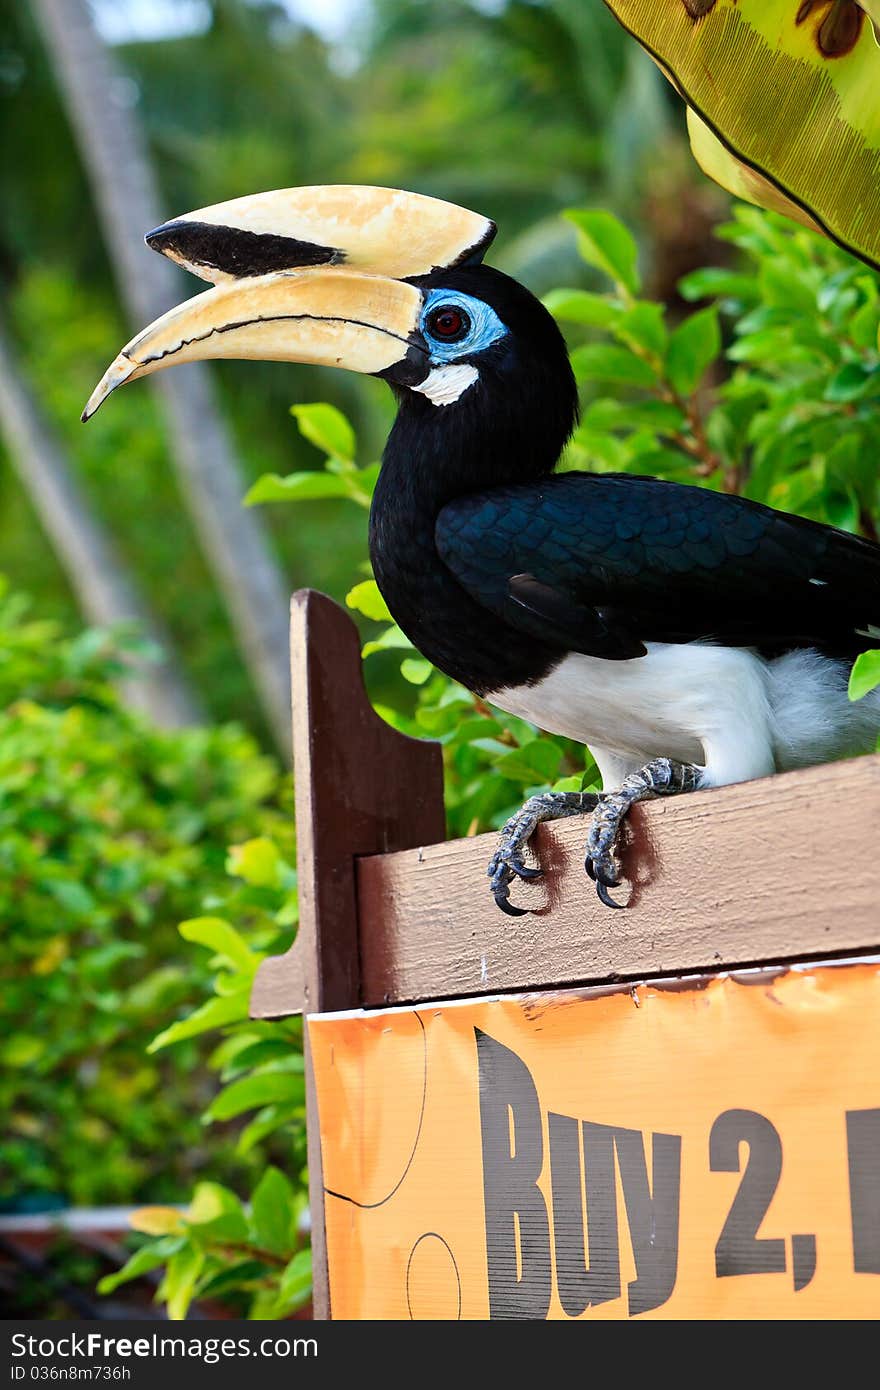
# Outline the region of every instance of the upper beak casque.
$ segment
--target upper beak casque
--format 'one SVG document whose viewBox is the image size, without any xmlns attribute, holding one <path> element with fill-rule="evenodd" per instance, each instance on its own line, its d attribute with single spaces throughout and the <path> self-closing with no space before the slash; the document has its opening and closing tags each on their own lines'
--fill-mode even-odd
<svg viewBox="0 0 880 1390">
<path fill-rule="evenodd" d="M 408 280 L 441 268 L 481 259 L 495 233 L 494 224 L 482 216 L 435 199 L 398 190 L 353 186 L 287 189 L 238 199 L 180 217 L 147 234 L 147 244 L 216 286 L 166 313 L 127 344 L 96 387 L 82 415 L 86 421 L 116 387 L 170 365 L 209 358 L 242 358 L 291 361 L 336 366 L 365 373 L 382 373 L 409 356 L 425 356 L 417 331 L 423 296 Z"/>
</svg>

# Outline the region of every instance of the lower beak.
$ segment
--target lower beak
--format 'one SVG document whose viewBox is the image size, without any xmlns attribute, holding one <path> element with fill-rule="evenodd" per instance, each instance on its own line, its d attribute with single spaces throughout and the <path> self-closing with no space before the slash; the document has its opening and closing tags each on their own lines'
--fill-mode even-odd
<svg viewBox="0 0 880 1390">
<path fill-rule="evenodd" d="M 369 374 L 382 373 L 409 357 L 426 363 L 426 353 L 417 336 L 422 297 L 416 286 L 389 277 L 329 265 L 315 269 L 275 272 L 224 283 L 169 311 L 128 343 L 106 372 L 87 403 L 82 419 L 87 421 L 116 387 L 170 365 L 212 358 L 276 360 L 334 366 Z"/>
</svg>

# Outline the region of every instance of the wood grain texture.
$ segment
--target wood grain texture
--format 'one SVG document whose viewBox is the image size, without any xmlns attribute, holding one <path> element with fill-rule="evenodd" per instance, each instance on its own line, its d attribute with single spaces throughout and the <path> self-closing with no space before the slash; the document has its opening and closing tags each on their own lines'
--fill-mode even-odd
<svg viewBox="0 0 880 1390">
<path fill-rule="evenodd" d="M 287 955 L 266 959 L 258 970 L 251 996 L 250 1016 L 260 1018 L 351 1008 L 360 1002 L 359 940 L 354 856 L 394 850 L 442 839 L 445 832 L 442 761 L 439 744 L 404 737 L 379 718 L 372 709 L 362 683 L 359 634 L 349 616 L 326 596 L 307 590 L 296 592 L 291 603 L 291 661 L 299 903 L 300 917 L 297 938 Z M 313 1273 L 313 1307 L 316 1320 L 330 1317 L 323 1209 L 323 1185 L 317 1103 L 307 1035 L 305 1051 Z"/>
<path fill-rule="evenodd" d="M 368 1006 L 612 980 L 876 948 L 880 943 L 880 906 L 877 833 L 880 822 L 880 757 L 872 756 L 637 806 L 626 829 L 621 863 L 627 883 L 613 895 L 630 906 L 618 913 L 601 905 L 582 867 L 586 820 L 575 819 L 539 828 L 536 846 L 546 873 L 541 883 L 514 887 L 514 902 L 536 908 L 534 915 L 510 920 L 495 909 L 484 872 L 496 840 L 492 834 L 359 861 L 361 1004 Z"/>
<path fill-rule="evenodd" d="M 294 755 L 300 924 L 296 941 L 288 955 L 267 959 L 258 972 L 251 999 L 251 1016 L 263 1018 L 347 1008 L 360 1002 L 358 925 L 354 858 L 442 840 L 445 832 L 442 762 L 439 744 L 405 737 L 379 718 L 372 709 L 362 683 L 359 636 L 349 616 L 327 596 L 306 589 L 294 595 L 291 607 L 291 649 Z"/>
</svg>

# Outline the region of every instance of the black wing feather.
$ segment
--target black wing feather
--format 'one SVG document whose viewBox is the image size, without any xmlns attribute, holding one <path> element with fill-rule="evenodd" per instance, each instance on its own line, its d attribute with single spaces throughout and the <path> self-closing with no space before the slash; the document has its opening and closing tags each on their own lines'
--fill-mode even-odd
<svg viewBox="0 0 880 1390">
<path fill-rule="evenodd" d="M 685 642 L 702 639 L 775 651 L 810 645 L 844 657 L 880 643 L 880 546 L 831 527 L 785 514 L 749 500 L 654 478 L 570 473 L 552 477 L 539 484 L 506 487 L 457 499 L 441 511 L 435 531 L 440 556 L 472 597 L 517 630 L 563 642 L 568 649 L 618 659 L 641 655 L 646 641 Z"/>
<path fill-rule="evenodd" d="M 646 654 L 644 644 L 626 631 L 617 614 L 609 615 L 601 608 L 587 606 L 574 600 L 569 594 L 540 581 L 529 573 L 512 576 L 508 583 L 508 593 L 511 603 L 519 610 L 511 615 L 514 625 L 540 639 L 568 646 L 575 640 L 579 650 L 588 650 L 598 656 L 616 660 L 637 658 Z"/>
</svg>

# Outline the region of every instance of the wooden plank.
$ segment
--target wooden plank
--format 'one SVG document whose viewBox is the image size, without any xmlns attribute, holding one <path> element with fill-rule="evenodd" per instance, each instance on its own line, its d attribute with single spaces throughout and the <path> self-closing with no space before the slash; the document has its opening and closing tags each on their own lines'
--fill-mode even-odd
<svg viewBox="0 0 880 1390">
<path fill-rule="evenodd" d="M 404 737 L 379 718 L 372 709 L 363 686 L 358 633 L 349 616 L 326 596 L 306 589 L 295 594 L 291 606 L 291 647 L 294 757 L 300 921 L 296 942 L 286 955 L 265 960 L 258 971 L 251 997 L 251 1016 L 262 1018 L 349 1008 L 360 1002 L 358 923 L 354 856 L 401 849 L 442 838 L 445 832 L 442 761 L 439 744 Z M 322 1168 L 311 1057 L 306 1043 L 307 1105 L 315 1318 L 330 1316 L 324 1232 Z"/>
<path fill-rule="evenodd" d="M 586 820 L 575 819 L 540 828 L 536 844 L 547 874 L 540 884 L 516 886 L 513 900 L 537 911 L 516 920 L 501 915 L 490 898 L 484 870 L 496 842 L 492 834 L 359 861 L 361 1002 L 367 1006 L 621 979 L 873 949 L 880 946 L 880 912 L 876 842 L 880 816 L 880 756 L 871 756 L 635 807 L 628 827 L 621 861 L 628 885 L 615 894 L 630 907 L 617 913 L 599 903 L 582 867 Z"/>
<path fill-rule="evenodd" d="M 346 612 L 324 595 L 306 589 L 294 595 L 291 608 L 291 651 L 300 923 L 296 942 L 285 956 L 266 959 L 257 975 L 251 1001 L 251 1016 L 263 1018 L 347 1008 L 360 1001 L 355 856 L 403 849 L 442 840 L 445 833 L 442 761 L 439 743 L 404 737 L 376 715 L 363 688 L 358 632 Z"/>
</svg>

